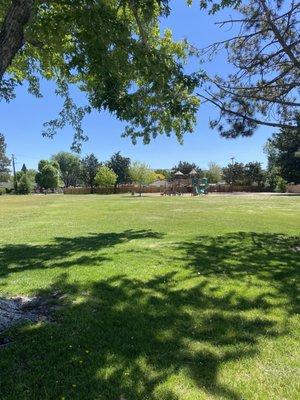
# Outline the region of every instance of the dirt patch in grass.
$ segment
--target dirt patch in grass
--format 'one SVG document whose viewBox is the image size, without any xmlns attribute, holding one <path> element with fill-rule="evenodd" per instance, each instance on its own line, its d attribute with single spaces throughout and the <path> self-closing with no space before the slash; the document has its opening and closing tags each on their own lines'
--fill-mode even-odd
<svg viewBox="0 0 300 400">
<path fill-rule="evenodd" d="M 23 322 L 32 322 L 49 321 L 51 313 L 56 306 L 53 302 L 54 298 L 30 297 L 21 296 L 14 298 L 0 298 L 0 333 L 4 332 L 5 330 L 18 323 Z M 54 297 L 59 297 L 59 294 Z M 4 345 L 5 343 L 1 344 Z"/>
</svg>

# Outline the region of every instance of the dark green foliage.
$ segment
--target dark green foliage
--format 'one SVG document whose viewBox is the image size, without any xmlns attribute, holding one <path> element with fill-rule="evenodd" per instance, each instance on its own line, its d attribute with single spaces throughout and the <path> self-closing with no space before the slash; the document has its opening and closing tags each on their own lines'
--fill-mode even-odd
<svg viewBox="0 0 300 400">
<path fill-rule="evenodd" d="M 33 169 L 27 169 L 25 165 L 26 164 L 23 164 L 22 169 L 16 173 L 17 189 L 17 193 L 20 194 L 27 194 L 31 193 L 36 184 L 36 179 L 37 171 Z"/>
<path fill-rule="evenodd" d="M 52 160 L 57 162 L 59 166 L 60 173 L 60 177 L 66 187 L 73 186 L 77 186 L 80 180 L 81 170 L 80 160 L 78 156 L 68 152 L 62 151 L 52 156 Z"/>
<path fill-rule="evenodd" d="M 265 174 L 262 168 L 261 163 L 257 162 L 250 162 L 244 165 L 244 181 L 246 185 L 251 185 L 256 184 L 260 186 L 263 185 L 265 178 Z"/>
<path fill-rule="evenodd" d="M 38 165 L 38 172 L 36 175 L 36 181 L 39 187 L 40 187 L 46 190 L 49 189 L 53 189 L 51 190 L 58 188 L 59 184 L 59 166 L 57 162 L 53 161 L 41 160 Z"/>
<path fill-rule="evenodd" d="M 27 168 L 24 162 L 21 169 L 21 170 L 24 174 L 25 173 L 27 172 Z"/>
<path fill-rule="evenodd" d="M 93 190 L 95 186 L 95 179 L 98 169 L 101 165 L 98 160 L 94 154 L 90 154 L 81 160 L 81 177 L 85 185 Z"/>
<path fill-rule="evenodd" d="M 118 153 L 113 154 L 110 159 L 107 163 L 107 165 L 110 169 L 114 171 L 117 176 L 117 180 L 115 184 L 116 187 L 119 184 L 125 184 L 130 182 L 129 171 L 130 161 L 131 163 L 130 158 L 126 157 L 124 157 L 119 153 L 121 152 L 116 152 Z"/>
<path fill-rule="evenodd" d="M 299 20 L 299 5 L 298 1 L 284 0 L 275 1 L 259 0 L 236 1 L 232 0 L 201 0 L 200 4 L 202 8 L 208 8 L 212 14 L 227 6 L 237 8 L 234 14 L 224 18 L 221 15 L 217 23 L 222 30 L 223 36 L 220 41 L 214 43 L 199 51 L 200 55 L 211 60 L 217 53 L 226 50 L 227 60 L 234 69 L 227 75 L 208 76 L 207 72 L 203 74 L 203 84 L 199 94 L 200 98 L 211 103 L 219 112 L 219 116 L 211 122 L 211 127 L 216 128 L 222 136 L 232 138 L 252 135 L 259 125 L 263 125 L 281 128 L 291 128 L 296 129 L 295 118 L 299 112 L 299 43 L 300 39 Z M 231 29 L 233 33 L 228 37 L 227 32 Z"/>
<path fill-rule="evenodd" d="M 244 183 L 244 165 L 245 164 L 236 162 L 232 164 L 229 164 L 227 167 L 223 168 L 223 177 L 226 183 L 236 185 L 243 185 Z"/>
<path fill-rule="evenodd" d="M 281 129 L 278 133 L 274 133 L 265 146 L 265 150 L 268 156 L 268 170 L 270 171 L 276 169 L 277 174 L 287 181 L 287 182 L 300 183 L 300 158 L 296 157 L 295 153 L 300 149 L 300 121 L 298 121 L 298 130 L 286 129 Z"/>
<path fill-rule="evenodd" d="M 178 171 L 179 171 L 185 175 L 188 175 L 193 169 L 196 170 L 198 178 L 203 177 L 204 174 L 202 170 L 194 163 L 192 163 L 184 161 L 179 161 L 179 163 L 172 168 L 172 176 Z"/>
<path fill-rule="evenodd" d="M 242 185 L 249 186 L 256 185 L 261 186 L 265 183 L 266 175 L 259 162 L 250 162 L 246 164 L 235 162 L 227 165 L 227 167 L 223 168 L 223 178 L 227 184 L 238 185 Z"/>
<path fill-rule="evenodd" d="M 22 174 L 18 182 L 18 193 L 21 194 L 28 194 L 32 192 L 33 188 L 33 182 L 30 176 L 26 173 L 22 173 Z"/>
<path fill-rule="evenodd" d="M 0 181 L 7 181 L 9 178 L 10 170 L 9 168 L 10 164 L 10 160 L 9 159 L 6 155 L 6 150 L 7 144 L 6 146 L 4 135 L 0 133 Z"/>
<path fill-rule="evenodd" d="M 277 192 L 282 193 L 286 192 L 286 189 L 287 183 L 283 178 L 279 176 L 278 178 L 277 176 L 277 180 L 275 190 Z"/>
</svg>

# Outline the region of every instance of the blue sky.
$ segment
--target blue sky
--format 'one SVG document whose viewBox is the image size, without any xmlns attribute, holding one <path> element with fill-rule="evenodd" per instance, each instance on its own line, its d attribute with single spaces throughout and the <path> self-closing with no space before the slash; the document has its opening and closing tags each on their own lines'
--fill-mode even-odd
<svg viewBox="0 0 300 400">
<path fill-rule="evenodd" d="M 263 150 L 263 146 L 272 133 L 272 129 L 262 127 L 250 138 L 242 138 L 229 140 L 220 137 L 217 132 L 209 129 L 209 118 L 214 116 L 215 111 L 211 106 L 202 105 L 199 110 L 195 132 L 186 135 L 183 145 L 178 144 L 175 138 L 160 137 L 147 146 L 140 143 L 133 145 L 129 139 L 120 138 L 125 125 L 106 112 L 98 113 L 94 112 L 85 119 L 84 129 L 89 137 L 89 141 L 83 144 L 82 155 L 94 152 L 102 162 L 106 160 L 115 152 L 119 151 L 135 160 L 146 161 L 152 168 L 170 168 L 180 160 L 194 162 L 205 169 L 209 161 L 214 161 L 225 167 L 229 160 L 233 155 L 239 163 L 257 160 L 265 164 L 266 160 Z M 48 81 L 42 84 L 43 99 L 37 99 L 27 93 L 25 86 L 18 88 L 16 99 L 8 104 L 0 103 L 0 130 L 5 136 L 8 147 L 7 151 L 16 155 L 18 170 L 24 162 L 29 168 L 36 168 L 38 161 L 43 158 L 48 158 L 53 154 L 62 150 L 69 151 L 72 140 L 72 127 L 67 127 L 58 133 L 53 140 L 43 138 L 41 134 L 43 122 L 55 117 L 60 110 L 61 102 L 54 94 L 54 85 Z M 233 33 L 216 27 L 214 22 L 228 16 L 232 11 L 227 11 L 214 17 L 209 16 L 198 8 L 198 0 L 189 9 L 183 0 L 173 0 L 171 4 L 172 8 L 171 16 L 162 22 L 162 26 L 171 28 L 176 40 L 186 38 L 197 47 L 203 47 L 210 43 Z M 225 73 L 231 71 L 229 67 L 221 54 L 213 63 L 205 65 L 205 69 L 210 73 Z M 196 60 L 192 60 L 187 68 L 195 70 L 199 67 Z M 75 100 L 82 101 L 83 95 L 75 92 Z"/>
</svg>

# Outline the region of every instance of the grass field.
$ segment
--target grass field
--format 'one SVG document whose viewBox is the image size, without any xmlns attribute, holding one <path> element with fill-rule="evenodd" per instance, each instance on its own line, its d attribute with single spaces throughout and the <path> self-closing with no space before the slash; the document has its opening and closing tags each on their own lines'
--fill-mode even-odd
<svg viewBox="0 0 300 400">
<path fill-rule="evenodd" d="M 297 281 L 300 264 L 300 197 L 231 196 L 211 196 L 196 198 L 175 198 L 115 196 L 50 196 L 0 196 L 0 296 L 33 295 L 54 296 L 59 306 L 51 323 L 43 322 L 14 327 L 4 334 L 11 340 L 10 345 L 0 349 L 0 400 L 7 400 L 72 400 L 76 399 L 99 400 L 255 400 L 299 400 L 299 317 L 297 313 Z"/>
</svg>

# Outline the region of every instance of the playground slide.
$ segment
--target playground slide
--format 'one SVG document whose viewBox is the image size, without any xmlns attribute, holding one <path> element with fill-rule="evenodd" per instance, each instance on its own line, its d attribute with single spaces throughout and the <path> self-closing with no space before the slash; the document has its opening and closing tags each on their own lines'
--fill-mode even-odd
<svg viewBox="0 0 300 400">
<path fill-rule="evenodd" d="M 206 188 L 202 186 L 203 187 L 196 185 L 194 186 L 195 194 L 198 195 L 202 195 L 207 194 L 207 192 Z"/>
</svg>

